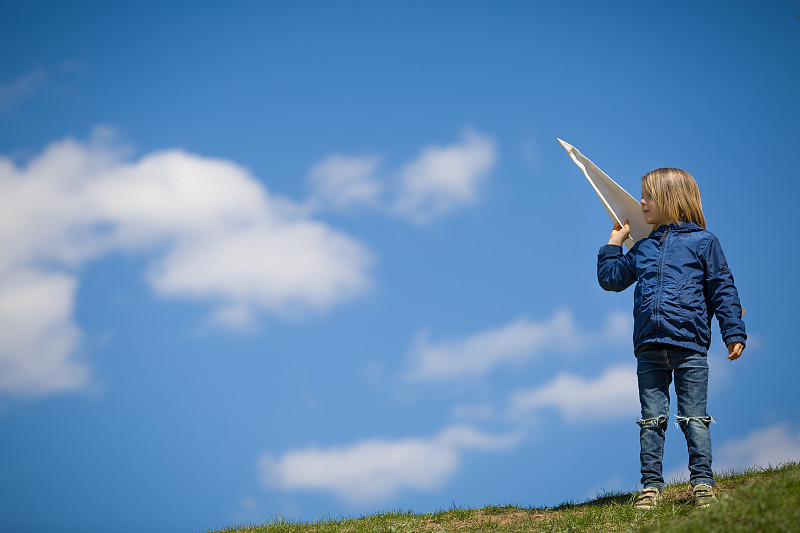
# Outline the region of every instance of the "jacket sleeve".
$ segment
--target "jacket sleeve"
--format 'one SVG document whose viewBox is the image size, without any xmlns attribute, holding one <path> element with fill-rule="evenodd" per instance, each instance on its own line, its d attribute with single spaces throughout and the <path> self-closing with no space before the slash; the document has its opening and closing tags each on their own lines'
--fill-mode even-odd
<svg viewBox="0 0 800 533">
<path fill-rule="evenodd" d="M 619 292 L 627 288 L 636 281 L 636 276 L 634 262 L 634 254 L 630 252 L 627 254 L 623 255 L 621 246 L 613 245 L 606 245 L 601 247 L 598 254 L 597 273 L 598 281 L 603 290 Z"/>
<path fill-rule="evenodd" d="M 730 270 L 718 239 L 712 235 L 702 256 L 705 262 L 705 279 L 710 312 L 716 315 L 718 320 L 722 337 L 726 345 L 732 342 L 740 342 L 744 344 L 747 338 L 744 322 L 742 318 L 742 308 L 734 282 L 733 276 Z"/>
</svg>

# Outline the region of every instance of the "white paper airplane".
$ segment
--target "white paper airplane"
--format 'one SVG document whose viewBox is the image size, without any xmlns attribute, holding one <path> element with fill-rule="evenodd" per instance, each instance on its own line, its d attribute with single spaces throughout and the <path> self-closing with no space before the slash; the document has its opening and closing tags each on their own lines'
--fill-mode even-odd
<svg viewBox="0 0 800 533">
<path fill-rule="evenodd" d="M 624 242 L 629 250 L 638 240 L 647 237 L 652 230 L 652 226 L 645 222 L 641 211 L 639 202 L 587 158 L 571 145 L 561 139 L 557 139 L 573 161 L 582 171 L 602 202 L 612 221 L 621 225 L 627 218 L 631 230 L 630 237 Z"/>
</svg>

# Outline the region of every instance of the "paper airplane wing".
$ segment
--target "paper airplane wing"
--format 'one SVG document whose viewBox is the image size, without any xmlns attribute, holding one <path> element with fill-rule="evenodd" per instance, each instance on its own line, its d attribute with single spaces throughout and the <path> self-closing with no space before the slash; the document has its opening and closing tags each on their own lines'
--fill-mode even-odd
<svg viewBox="0 0 800 533">
<path fill-rule="evenodd" d="M 571 145 L 562 140 L 558 139 L 562 146 L 567 152 L 572 160 L 582 171 L 602 202 L 612 221 L 622 224 L 625 220 L 629 220 L 630 238 L 625 241 L 628 250 L 639 240 L 648 236 L 651 231 L 651 226 L 645 223 L 644 218 L 641 212 L 639 202 L 587 158 Z"/>
</svg>

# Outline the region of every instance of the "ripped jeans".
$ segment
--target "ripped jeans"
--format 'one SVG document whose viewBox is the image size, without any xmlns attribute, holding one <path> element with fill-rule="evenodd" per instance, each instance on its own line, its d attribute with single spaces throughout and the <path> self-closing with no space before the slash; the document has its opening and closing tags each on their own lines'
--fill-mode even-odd
<svg viewBox="0 0 800 533">
<path fill-rule="evenodd" d="M 642 345 L 636 354 L 638 383 L 642 419 L 637 422 L 640 427 L 640 439 L 641 483 L 643 487 L 655 487 L 662 491 L 664 483 L 662 464 L 665 436 L 669 414 L 669 388 L 674 373 L 677 408 L 676 423 L 684 433 L 687 442 L 689 457 L 690 483 L 694 486 L 703 483 L 713 486 L 712 456 L 709 425 L 714 421 L 706 412 L 708 383 L 708 370 L 707 356 L 689 349 L 663 344 L 651 344 Z"/>
</svg>

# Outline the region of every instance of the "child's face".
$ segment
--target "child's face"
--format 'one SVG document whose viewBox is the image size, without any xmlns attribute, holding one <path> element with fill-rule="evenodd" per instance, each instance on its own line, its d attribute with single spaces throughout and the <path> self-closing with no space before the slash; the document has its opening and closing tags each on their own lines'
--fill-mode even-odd
<svg viewBox="0 0 800 533">
<path fill-rule="evenodd" d="M 659 207 L 646 189 L 642 186 L 640 206 L 646 223 L 649 224 L 653 224 L 658 225 L 667 224 L 671 221 L 666 220 Z"/>
</svg>

